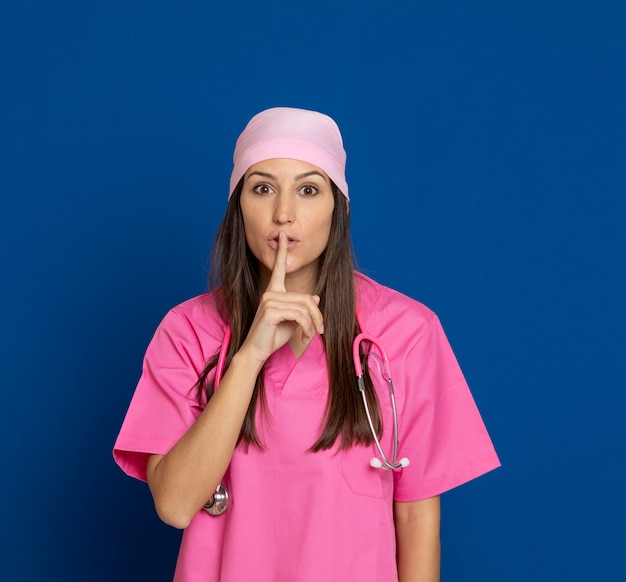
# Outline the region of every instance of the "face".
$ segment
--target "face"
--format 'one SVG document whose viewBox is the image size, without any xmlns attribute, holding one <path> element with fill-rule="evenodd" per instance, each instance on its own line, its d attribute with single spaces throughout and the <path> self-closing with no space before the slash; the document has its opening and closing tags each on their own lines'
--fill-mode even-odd
<svg viewBox="0 0 626 582">
<path fill-rule="evenodd" d="M 276 259 L 279 232 L 284 231 L 289 241 L 288 248 L 286 286 L 287 290 L 310 293 L 314 290 L 318 274 L 319 258 L 328 243 L 334 207 L 334 199 L 329 178 L 323 170 L 306 162 L 290 159 L 272 159 L 253 164 L 245 174 L 241 199 L 241 206 L 247 243 L 251 251 L 259 261 L 262 289 L 267 285 Z"/>
</svg>

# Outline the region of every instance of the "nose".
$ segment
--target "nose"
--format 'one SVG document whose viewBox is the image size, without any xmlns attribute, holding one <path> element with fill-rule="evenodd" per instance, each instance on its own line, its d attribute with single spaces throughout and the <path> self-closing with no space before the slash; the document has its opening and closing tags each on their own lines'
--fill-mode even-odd
<svg viewBox="0 0 626 582">
<path fill-rule="evenodd" d="M 278 225 L 294 223 L 295 218 L 295 208 L 293 199 L 289 195 L 281 193 L 275 199 L 275 204 L 273 220 Z"/>
</svg>

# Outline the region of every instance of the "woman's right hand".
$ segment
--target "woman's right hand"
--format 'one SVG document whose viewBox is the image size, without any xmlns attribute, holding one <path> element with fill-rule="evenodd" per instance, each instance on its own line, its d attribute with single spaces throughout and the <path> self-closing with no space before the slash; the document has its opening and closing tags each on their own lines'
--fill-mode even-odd
<svg viewBox="0 0 626 582">
<path fill-rule="evenodd" d="M 275 264 L 268 287 L 262 298 L 249 333 L 239 351 L 234 356 L 219 386 L 196 421 L 166 455 L 153 455 L 148 459 L 147 478 L 159 516 L 167 523 L 185 529 L 213 493 L 229 465 L 260 369 L 271 354 L 290 340 L 298 329 L 302 330 L 300 338 L 306 345 L 316 332 L 323 333 L 322 315 L 318 307 L 319 297 L 306 294 L 286 292 L 285 281 L 287 266 L 287 237 L 281 232 Z"/>
<path fill-rule="evenodd" d="M 322 313 L 319 309 L 320 296 L 301 293 L 286 292 L 285 280 L 287 268 L 288 240 L 285 232 L 280 232 L 276 260 L 269 284 L 261 300 L 251 327 L 239 353 L 244 354 L 261 365 L 277 350 L 289 341 L 297 330 L 301 329 L 301 342 L 308 344 L 316 332 L 322 334 L 324 330 Z"/>
</svg>

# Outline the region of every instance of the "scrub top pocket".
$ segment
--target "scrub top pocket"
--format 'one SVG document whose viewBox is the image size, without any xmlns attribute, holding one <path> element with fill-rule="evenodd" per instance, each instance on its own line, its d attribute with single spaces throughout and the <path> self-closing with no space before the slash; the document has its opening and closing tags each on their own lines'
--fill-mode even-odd
<svg viewBox="0 0 626 582">
<path fill-rule="evenodd" d="M 375 446 L 363 447 L 365 446 L 355 446 L 341 452 L 342 458 L 342 475 L 349 488 L 354 494 L 375 498 L 384 498 L 388 496 L 393 485 L 393 472 L 375 468 L 370 465 L 370 461 L 377 453 Z"/>
</svg>

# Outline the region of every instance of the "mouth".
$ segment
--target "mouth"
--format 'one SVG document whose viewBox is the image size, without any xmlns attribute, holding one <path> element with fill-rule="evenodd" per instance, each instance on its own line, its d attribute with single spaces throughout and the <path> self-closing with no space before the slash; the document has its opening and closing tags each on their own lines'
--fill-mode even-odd
<svg viewBox="0 0 626 582">
<path fill-rule="evenodd" d="M 270 237 L 268 241 L 271 247 L 275 250 L 277 250 L 279 245 L 279 238 L 278 233 L 277 235 Z M 300 241 L 296 238 L 287 234 L 288 250 L 294 248 Z"/>
</svg>

